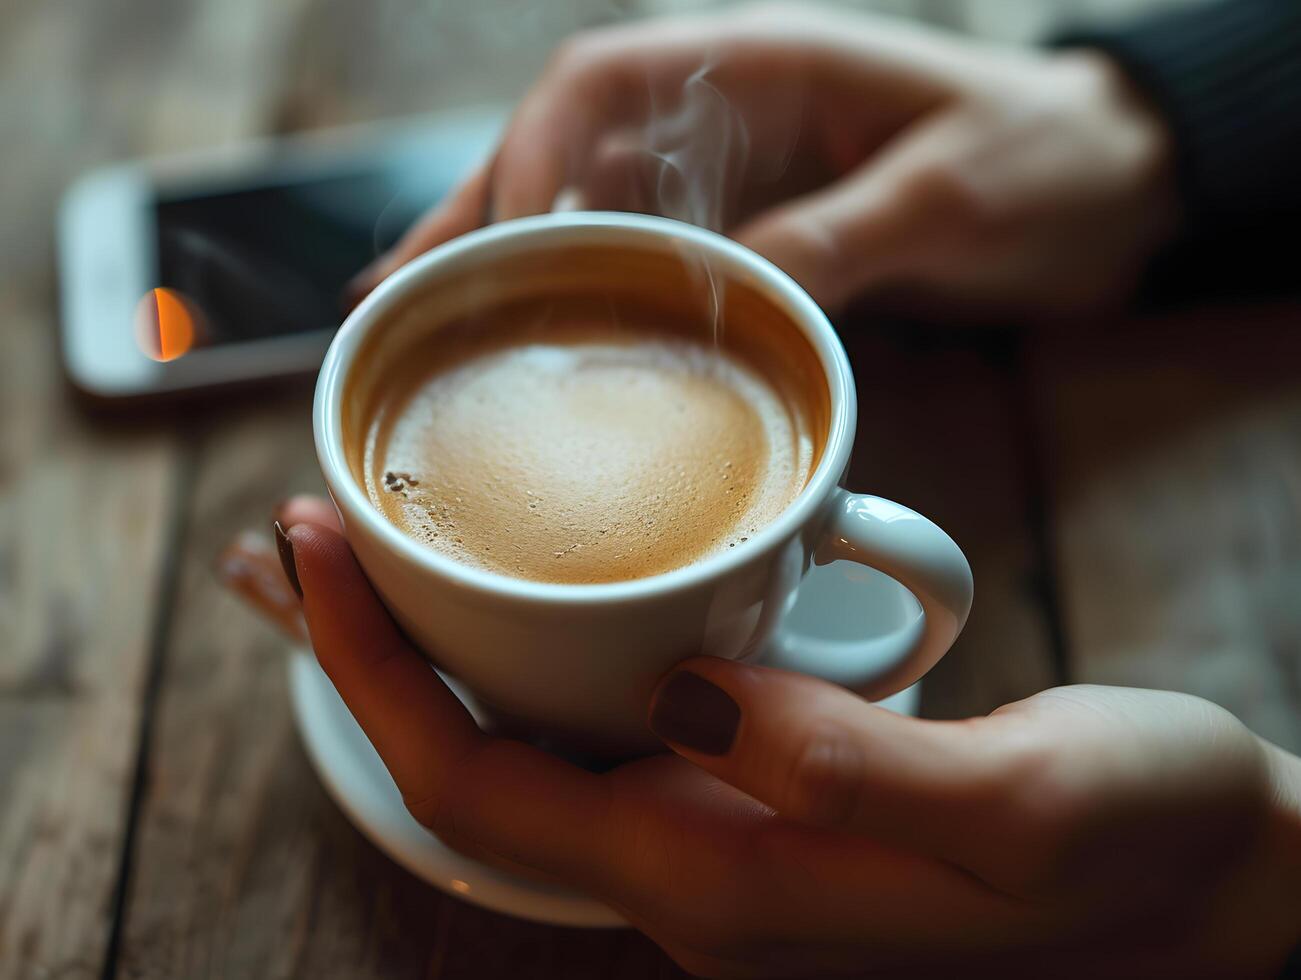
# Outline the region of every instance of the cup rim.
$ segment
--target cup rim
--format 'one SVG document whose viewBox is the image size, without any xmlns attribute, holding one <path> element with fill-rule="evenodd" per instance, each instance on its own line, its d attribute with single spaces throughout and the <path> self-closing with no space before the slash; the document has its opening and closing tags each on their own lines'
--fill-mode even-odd
<svg viewBox="0 0 1301 980">
<path fill-rule="evenodd" d="M 390 275 L 348 315 L 330 344 L 318 375 L 313 406 L 313 431 L 318 460 L 328 488 L 347 525 L 355 521 L 404 559 L 473 592 L 500 597 L 545 602 L 596 604 L 642 599 L 692 587 L 734 571 L 788 538 L 814 518 L 847 467 L 856 420 L 856 395 L 847 355 L 825 313 L 791 277 L 752 250 L 715 232 L 672 219 L 619 212 L 560 212 L 504 221 L 464 234 L 416 258 Z M 779 515 L 742 546 L 669 571 L 642 578 L 600 583 L 572 584 L 521 579 L 459 563 L 405 535 L 379 512 L 352 474 L 342 441 L 343 394 L 351 365 L 365 339 L 401 301 L 448 264 L 507 243 L 583 236 L 588 231 L 597 239 L 628 241 L 654 239 L 701 250 L 733 271 L 748 274 L 752 284 L 784 311 L 809 340 L 823 368 L 831 406 L 825 451 L 802 491 Z"/>
</svg>

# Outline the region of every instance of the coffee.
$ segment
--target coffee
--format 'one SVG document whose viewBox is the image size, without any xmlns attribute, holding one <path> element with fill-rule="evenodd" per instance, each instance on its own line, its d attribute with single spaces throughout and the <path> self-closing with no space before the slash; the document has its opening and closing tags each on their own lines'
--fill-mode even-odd
<svg viewBox="0 0 1301 980">
<path fill-rule="evenodd" d="M 508 299 L 441 326 L 387 358 L 382 381 L 368 397 L 356 471 L 375 507 L 402 532 L 457 562 L 523 579 L 562 583 L 596 583 L 635 579 L 663 573 L 739 547 L 782 513 L 804 487 L 821 451 L 816 410 L 795 394 L 801 382 L 783 375 L 779 357 L 754 357 L 755 344 L 734 343 L 737 326 L 723 321 L 721 340 L 703 308 L 691 315 L 650 299 L 576 294 Z"/>
</svg>

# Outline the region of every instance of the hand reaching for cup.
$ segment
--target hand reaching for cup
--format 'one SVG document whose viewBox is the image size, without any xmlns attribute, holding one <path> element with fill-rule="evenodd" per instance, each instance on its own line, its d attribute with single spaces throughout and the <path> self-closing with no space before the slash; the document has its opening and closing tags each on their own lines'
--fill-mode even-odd
<svg viewBox="0 0 1301 980">
<path fill-rule="evenodd" d="M 559 205 L 654 212 L 716 226 L 784 268 L 830 312 L 863 294 L 913 310 L 962 318 L 1042 318 L 1085 313 L 1125 298 L 1152 252 L 1173 232 L 1177 217 L 1166 126 L 1104 56 L 1079 52 L 1048 54 L 987 46 L 893 20 L 815 8 L 763 6 L 718 14 L 636 23 L 583 33 L 562 46 L 517 110 L 491 160 L 356 280 L 355 299 L 404 262 L 483 223 L 545 212 Z"/>
<path fill-rule="evenodd" d="M 1127 975 L 1266 976 L 1277 969 L 1301 927 L 1301 761 L 1256 738 L 1231 715 L 1199 699 L 1170 693 L 1088 687 L 1054 689 L 968 722 L 934 722 L 898 716 L 815 679 L 708 658 L 688 659 L 663 679 L 651 709 L 650 726 L 673 751 L 595 775 L 521 742 L 487 736 L 394 625 L 358 567 L 326 501 L 298 497 L 283 508 L 287 569 L 296 581 L 317 657 L 394 777 L 412 814 L 447 842 L 475 856 L 562 880 L 607 900 L 687 969 L 708 976 L 787 976 L 833 972 L 915 976 L 978 967 L 1011 975 L 1093 976 L 1121 968 Z"/>
</svg>

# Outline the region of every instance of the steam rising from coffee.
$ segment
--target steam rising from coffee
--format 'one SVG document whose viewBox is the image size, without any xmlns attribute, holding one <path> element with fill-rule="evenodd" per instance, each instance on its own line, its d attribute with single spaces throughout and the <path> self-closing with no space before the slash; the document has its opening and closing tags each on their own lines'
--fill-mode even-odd
<svg viewBox="0 0 1301 980">
<path fill-rule="evenodd" d="M 685 79 L 679 92 L 666 99 L 648 78 L 649 110 L 642 125 L 623 128 L 604 137 L 593 152 L 593 159 L 575 168 L 587 172 L 586 186 L 577 193 L 567 188 L 557 199 L 557 210 L 578 205 L 602 209 L 627 210 L 656 214 L 722 233 L 732 228 L 741 215 L 747 190 L 774 184 L 786 173 L 797 140 L 799 113 L 773 103 L 803 98 L 798 85 L 785 84 L 762 92 L 762 102 L 741 108 L 714 81 L 716 58 L 709 57 Z M 704 257 L 684 249 L 683 257 L 708 302 L 716 336 L 721 324 L 724 282 Z M 762 145 L 756 145 L 750 120 L 764 105 L 769 111 L 764 121 Z"/>
<path fill-rule="evenodd" d="M 725 96 L 709 79 L 710 68 L 704 65 L 686 80 L 678 106 L 662 111 L 653 111 L 645 131 L 646 153 L 659 163 L 654 200 L 659 214 L 722 232 L 750 155 L 750 132 L 745 120 Z"/>
<path fill-rule="evenodd" d="M 750 133 L 744 119 L 709 78 L 709 68 L 704 65 L 686 80 L 679 108 L 658 116 L 653 114 L 647 129 L 648 151 L 660 165 L 655 190 L 657 210 L 662 215 L 721 232 L 750 152 Z M 707 291 L 715 342 L 720 331 L 724 284 L 706 258 L 684 254 L 699 286 Z"/>
</svg>

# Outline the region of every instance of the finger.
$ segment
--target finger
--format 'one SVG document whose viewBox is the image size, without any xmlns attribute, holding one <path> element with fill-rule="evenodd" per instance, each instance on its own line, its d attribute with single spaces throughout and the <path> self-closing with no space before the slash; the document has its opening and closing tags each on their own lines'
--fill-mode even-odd
<svg viewBox="0 0 1301 980">
<path fill-rule="evenodd" d="M 693 147 L 721 139 L 720 127 L 740 123 L 757 164 L 786 160 L 804 107 L 804 84 L 817 86 L 823 109 L 843 131 L 845 118 L 863 117 L 863 88 L 874 93 L 865 126 L 878 138 L 936 102 L 952 86 L 954 46 L 938 44 L 925 32 L 814 9 L 797 14 L 755 11 L 740 16 L 699 13 L 608 27 L 575 38 L 561 48 L 517 111 L 501 147 L 493 191 L 497 219 L 547 212 L 563 187 L 582 183 L 596 140 L 623 125 L 636 124 L 663 137 L 698 131 Z"/>
<path fill-rule="evenodd" d="M 869 166 L 828 187 L 784 203 L 753 218 L 735 231 L 732 237 L 771 261 L 796 280 L 827 312 L 837 313 L 854 297 L 874 284 L 897 276 L 904 263 L 899 244 L 909 234 L 912 217 L 902 202 L 892 198 L 891 189 Z"/>
<path fill-rule="evenodd" d="M 385 278 L 402 265 L 441 244 L 491 221 L 488 210 L 490 185 L 492 181 L 492 161 L 480 167 L 444 200 L 430 210 L 410 228 L 396 244 L 355 276 L 345 288 L 345 302 L 351 310 Z"/>
<path fill-rule="evenodd" d="M 375 595 L 341 535 L 311 524 L 299 524 L 288 532 L 304 598 L 304 609 L 318 660 L 384 762 L 414 816 L 441 836 L 468 841 L 506 859 L 602 892 L 610 884 L 606 869 L 612 867 L 606 784 L 598 777 L 521 743 L 488 738 L 423 657 L 404 638 Z"/>
<path fill-rule="evenodd" d="M 222 584 L 295 643 L 306 643 L 307 635 L 300 604 L 283 571 L 275 549 L 262 532 L 244 531 L 228 544 L 216 558 L 215 571 Z"/>
<path fill-rule="evenodd" d="M 297 524 L 287 532 L 303 594 L 303 605 L 318 660 L 385 761 L 405 797 L 434 795 L 439 775 L 429 743 L 451 758 L 472 750 L 478 731 L 466 710 L 404 638 L 374 594 L 341 535 L 313 524 Z"/>
<path fill-rule="evenodd" d="M 732 156 L 745 152 L 733 146 L 738 129 L 757 158 L 787 158 L 797 122 L 790 82 L 778 89 L 755 68 L 756 57 L 731 58 L 730 70 L 718 69 L 731 83 L 726 93 L 713 83 L 714 61 L 727 61 L 706 39 L 705 22 L 698 16 L 607 29 L 589 41 L 564 47 L 515 115 L 502 146 L 493 191 L 494 213 L 502 219 L 551 211 L 558 196 L 566 187 L 580 187 L 599 196 L 618 190 L 626 193 L 628 177 L 633 181 L 630 210 L 664 213 L 684 211 L 670 205 L 685 192 L 679 188 L 661 200 L 654 180 L 665 175 L 668 154 L 686 158 L 675 165 L 691 172 L 678 179 L 719 183 L 716 197 L 733 196 L 743 173 Z M 735 169 L 725 177 L 704 175 L 703 170 L 721 167 Z M 611 166 L 621 151 L 629 158 Z M 773 104 L 785 96 L 782 110 Z"/>
<path fill-rule="evenodd" d="M 590 209 L 653 213 L 661 209 L 657 190 L 666 164 L 647 147 L 641 134 L 632 130 L 621 130 L 601 137 L 583 176 L 581 186 L 576 188 L 583 206 Z"/>
<path fill-rule="evenodd" d="M 591 56 L 576 56 L 573 65 L 564 63 L 544 77 L 517 110 L 499 151 L 491 195 L 495 221 L 549 212 L 565 187 L 582 184 L 594 145 L 604 131 L 643 110 L 637 93 L 629 88 L 629 78 L 622 64 L 605 53 Z"/>
<path fill-rule="evenodd" d="M 645 118 L 650 106 L 651 64 L 657 64 L 661 73 L 675 77 L 700 58 L 702 50 L 696 38 L 699 23 L 664 20 L 653 24 L 619 25 L 594 32 L 585 43 L 564 45 L 512 116 L 493 159 L 409 231 L 400 243 L 357 276 L 348 291 L 354 303 L 401 264 L 449 239 L 488 222 L 546 212 L 588 162 L 592 143 L 622 120 Z"/>
<path fill-rule="evenodd" d="M 658 938 L 706 937 L 712 947 L 727 946 L 738 930 L 746 937 L 738 945 L 764 958 L 770 975 L 799 972 L 783 961 L 782 951 L 804 954 L 803 973 L 832 969 L 810 961 L 811 947 L 857 949 L 860 969 L 865 966 L 864 947 L 880 952 L 912 950 L 934 938 L 935 922 L 943 922 L 946 939 L 962 949 L 974 938 L 992 940 L 1005 920 L 1003 904 L 974 875 L 948 861 L 886 845 L 865 834 L 829 831 L 773 816 L 771 809 L 699 768 L 681 765 L 682 760 L 660 755 L 616 770 L 611 777 L 621 792 L 619 803 L 628 830 L 618 852 L 628 881 L 622 906 L 637 925 Z"/>
<path fill-rule="evenodd" d="M 794 820 L 821 827 L 863 832 L 888 844 L 956 861 L 961 860 L 970 836 L 970 818 L 1009 783 L 1015 755 L 998 719 L 943 723 L 910 718 L 868 703 L 844 689 L 804 675 L 747 666 L 712 658 L 694 658 L 666 677 L 655 692 L 649 725 L 674 751 Z"/>
<path fill-rule="evenodd" d="M 337 511 L 330 500 L 318 496 L 302 494 L 287 498 L 276 510 L 276 518 L 286 528 L 302 523 L 316 524 L 331 530 L 340 531 L 341 527 Z"/>
<path fill-rule="evenodd" d="M 907 130 L 854 171 L 833 184 L 766 211 L 732 232 L 734 238 L 773 261 L 804 287 L 827 311 L 837 312 L 857 295 L 872 288 L 906 282 L 923 285 L 970 271 L 952 268 L 952 243 L 968 236 L 981 208 L 975 189 L 965 181 L 952 162 L 963 157 L 966 123 L 951 115 L 939 114 Z M 963 255 L 967 266 L 979 261 L 979 255 Z"/>
</svg>

